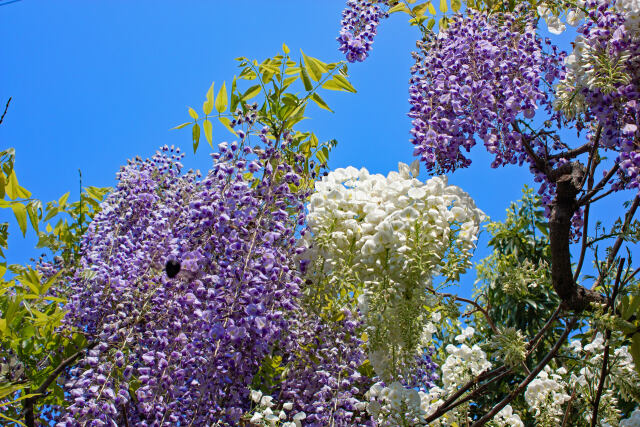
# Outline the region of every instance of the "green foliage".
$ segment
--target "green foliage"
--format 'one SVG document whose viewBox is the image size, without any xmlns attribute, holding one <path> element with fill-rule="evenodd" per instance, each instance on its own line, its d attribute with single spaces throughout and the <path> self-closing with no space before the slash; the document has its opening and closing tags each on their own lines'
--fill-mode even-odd
<svg viewBox="0 0 640 427">
<path fill-rule="evenodd" d="M 512 203 L 507 212 L 507 219 L 503 222 L 492 222 L 486 226 L 492 237 L 488 243 L 494 250 L 492 254 L 477 265 L 478 282 L 483 283 L 476 291 L 479 301 L 487 306 L 489 314 L 496 324 L 512 327 L 532 337 L 537 333 L 558 305 L 559 300 L 551 284 L 549 264 L 548 228 L 539 199 L 534 196 L 531 189 L 525 187 L 522 199 L 517 203 Z M 483 323 L 480 316 L 479 329 L 490 335 L 489 327 Z M 546 346 L 542 346 L 539 352 L 546 352 Z M 548 343 L 550 345 L 554 336 L 551 333 Z"/>
<path fill-rule="evenodd" d="M 214 99 L 214 84 L 208 89 L 203 106 L 203 118 L 191 107 L 187 110 L 193 121 L 180 124 L 172 129 L 179 129 L 192 125 L 193 151 L 197 152 L 202 130 L 208 143 L 212 146 L 214 128 L 210 117 L 215 108 L 214 116 L 230 132 L 237 136 L 244 125 L 241 120 L 248 114 L 255 110 L 255 129 L 244 129 L 241 144 L 247 139 L 258 136 L 261 128 L 265 127 L 269 129 L 266 137 L 276 141 L 286 154 L 287 161 L 294 162 L 297 155 L 304 155 L 304 172 L 310 179 L 301 185 L 313 186 L 313 177 L 318 176 L 322 168 L 326 167 L 330 151 L 336 144 L 335 140 L 320 142 L 315 134 L 292 129 L 305 118 L 305 112 L 310 102 L 327 111 L 333 111 L 319 93 L 320 89 L 355 93 L 356 91 L 348 80 L 347 67 L 344 62 L 326 63 L 301 51 L 301 58 L 296 62 L 289 55 L 290 49 L 283 43 L 282 52 L 261 62 L 243 57 L 237 58 L 240 70 L 239 75 L 233 77 L 229 93 L 224 82 Z M 280 146 L 281 140 L 286 133 L 292 138 L 288 144 Z M 247 80 L 249 87 L 238 87 L 238 80 Z"/>
<path fill-rule="evenodd" d="M 109 188 L 87 187 L 77 202 L 68 203 L 69 192 L 56 201 L 49 202 L 44 210 L 41 201 L 31 197 L 31 193 L 19 184 L 14 168 L 15 152 L 10 148 L 0 152 L 0 208 L 11 208 L 21 232 L 25 237 L 29 224 L 39 237 L 37 248 L 49 248 L 54 255 L 61 257 L 58 273 L 49 277 L 43 277 L 42 273 L 30 266 L 14 265 L 7 267 L 5 262 L 0 263 L 0 401 L 1 419 L 23 425 L 19 420 L 23 415 L 23 405 L 28 402 L 36 407 L 64 405 L 65 399 L 61 386 L 56 381 L 58 369 L 69 358 L 88 345 L 82 334 L 71 331 L 61 332 L 60 326 L 66 312 L 63 308 L 66 301 L 62 278 L 68 272 L 64 267 L 72 264 L 80 251 L 80 240 L 88 223 L 100 209 L 100 204 Z M 8 248 L 9 223 L 1 223 L 0 228 L 0 257 L 6 257 L 2 249 Z M 40 224 L 58 217 L 58 223 L 53 228 L 48 222 L 43 232 Z M 11 278 L 5 278 L 8 269 L 16 275 Z"/>
</svg>

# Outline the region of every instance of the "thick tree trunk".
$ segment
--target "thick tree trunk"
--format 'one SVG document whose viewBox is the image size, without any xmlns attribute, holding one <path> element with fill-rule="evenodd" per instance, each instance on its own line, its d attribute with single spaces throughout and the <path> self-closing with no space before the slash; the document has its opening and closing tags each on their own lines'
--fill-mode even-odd
<svg viewBox="0 0 640 427">
<path fill-rule="evenodd" d="M 551 181 L 556 183 L 556 196 L 552 204 L 549 224 L 550 232 L 551 267 L 552 283 L 565 308 L 579 312 L 589 308 L 590 303 L 595 302 L 602 303 L 606 302 L 604 297 L 598 293 L 577 285 L 573 278 L 570 249 L 571 233 L 571 220 L 578 207 L 576 197 L 583 185 L 586 169 L 580 162 L 573 162 L 562 165 L 548 174 Z"/>
</svg>

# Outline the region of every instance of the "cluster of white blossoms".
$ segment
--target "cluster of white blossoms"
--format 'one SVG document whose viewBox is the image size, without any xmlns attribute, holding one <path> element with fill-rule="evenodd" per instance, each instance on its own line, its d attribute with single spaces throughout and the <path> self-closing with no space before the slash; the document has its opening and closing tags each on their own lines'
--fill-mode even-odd
<svg viewBox="0 0 640 427">
<path fill-rule="evenodd" d="M 445 398 L 453 393 L 461 386 L 465 384 L 475 376 L 490 368 L 492 364 L 486 359 L 486 354 L 476 343 L 470 347 L 463 342 L 471 339 L 475 331 L 472 327 L 467 327 L 455 339 L 462 344 L 457 347 L 449 344 L 446 349 L 449 354 L 442 367 L 442 387 L 432 387 L 426 392 L 404 387 L 399 382 L 395 382 L 387 387 L 380 383 L 375 383 L 365 395 L 369 401 L 367 409 L 379 426 L 419 426 L 426 425 L 426 418 L 435 412 L 443 403 Z M 457 407 L 430 423 L 431 426 L 451 426 L 466 425 L 470 420 L 468 416 L 468 404 Z M 491 421 L 491 426 L 498 427 L 524 427 L 522 420 L 510 405 L 506 405 Z"/>
<path fill-rule="evenodd" d="M 562 376 L 568 372 L 563 367 L 554 372 L 552 368 L 547 365 L 527 387 L 525 394 L 525 401 L 534 414 L 536 419 L 540 421 L 540 425 L 558 425 L 562 419 L 563 413 L 562 405 L 571 398 L 567 391 L 567 385 Z"/>
<path fill-rule="evenodd" d="M 252 425 L 270 427 L 276 426 L 287 427 L 302 427 L 302 422 L 306 417 L 305 412 L 299 412 L 289 418 L 287 411 L 293 410 L 293 402 L 285 402 L 280 410 L 275 409 L 275 403 L 272 396 L 264 395 L 260 390 L 250 390 L 250 398 L 256 405 L 252 412 L 252 416 L 249 421 Z"/>
<path fill-rule="evenodd" d="M 603 75 L 607 78 L 613 78 L 612 70 L 616 71 L 615 82 L 626 81 L 631 81 L 632 76 L 628 75 L 628 70 L 623 65 L 631 58 L 631 53 L 625 50 L 611 58 L 608 57 L 608 49 L 601 46 L 596 50 L 594 43 L 587 43 L 584 37 L 579 35 L 573 43 L 573 52 L 565 58 L 566 74 L 556 87 L 556 94 L 555 107 L 564 112 L 568 119 L 572 119 L 586 110 L 585 98 L 582 89 L 586 88 L 593 90 L 599 87 L 605 87 L 611 82 L 603 81 Z M 625 17 L 624 32 L 634 38 L 640 37 L 640 0 L 616 0 L 613 9 Z M 566 27 L 559 17 L 554 15 L 544 6 L 538 6 L 538 14 L 547 21 L 550 33 L 561 34 Z M 587 6 L 584 0 L 577 0 L 577 9 L 573 9 L 568 12 L 566 22 L 571 25 L 577 25 L 585 16 L 583 9 Z M 613 42 L 619 36 L 617 32 L 609 37 L 609 42 Z M 608 72 L 598 72 L 602 67 L 607 68 Z M 604 0 L 600 0 L 599 3 L 604 3 Z"/>
<path fill-rule="evenodd" d="M 619 399 L 629 402 L 634 401 L 634 396 L 640 388 L 640 377 L 634 368 L 634 362 L 627 346 L 622 346 L 611 351 L 607 378 L 604 387 L 605 391 L 601 397 L 599 422 L 616 425 L 620 419 L 620 413 L 617 408 Z M 600 379 L 605 347 L 605 338 L 599 331 L 590 343 L 584 346 L 577 340 L 571 342 L 571 349 L 576 359 L 586 361 L 584 365 L 577 373 L 572 373 L 568 381 L 579 397 L 574 410 L 582 410 L 583 418 L 590 423 L 593 411 L 590 403 L 595 399 L 595 395 Z"/>
<path fill-rule="evenodd" d="M 476 344 L 471 347 L 464 343 L 457 347 L 451 344 L 447 345 L 446 350 L 449 355 L 442 366 L 442 376 L 444 388 L 447 392 L 455 391 L 455 389 L 491 367 L 491 363 L 487 360 L 485 352 Z M 473 330 L 474 328 L 467 328 Z"/>
<path fill-rule="evenodd" d="M 311 234 L 307 233 L 302 242 L 309 249 L 303 256 L 315 263 L 314 268 L 329 277 L 344 268 L 344 262 L 348 259 L 348 271 L 361 286 L 358 301 L 367 329 L 370 359 L 377 374 L 388 383 L 392 383 L 427 345 L 426 340 L 434 331 L 429 319 L 427 291 L 436 273 L 453 278 L 471 266 L 470 260 L 484 215 L 469 196 L 458 187 L 447 184 L 446 177 L 434 177 L 425 182 L 418 181 L 418 161 L 409 166 L 400 162 L 398 172 L 391 172 L 386 176 L 370 173 L 364 168 L 359 170 L 352 167 L 337 169 L 316 183 L 315 192 L 310 199 L 307 219 Z"/>
</svg>

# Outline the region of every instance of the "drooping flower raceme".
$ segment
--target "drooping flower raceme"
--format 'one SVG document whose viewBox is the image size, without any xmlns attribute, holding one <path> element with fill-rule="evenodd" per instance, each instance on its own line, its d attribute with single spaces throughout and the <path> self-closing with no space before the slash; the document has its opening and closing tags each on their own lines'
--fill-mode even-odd
<svg viewBox="0 0 640 427">
<path fill-rule="evenodd" d="M 550 84 L 561 74 L 560 54 L 544 54 L 540 40 L 536 35 L 534 16 L 515 13 L 489 15 L 470 10 L 468 16 L 454 15 L 447 28 L 422 45 L 420 51 L 413 54 L 417 62 L 412 68 L 409 93 L 411 107 L 409 115 L 413 120 L 412 142 L 415 146 L 414 155 L 419 156 L 429 170 L 447 172 L 470 165 L 471 160 L 464 155 L 476 144 L 475 137 L 481 137 L 487 150 L 494 155 L 493 167 L 509 164 L 521 164 L 529 158 L 521 141 L 522 136 L 513 124 L 518 117 L 532 118 L 538 106 L 549 104 L 544 81 Z"/>
<path fill-rule="evenodd" d="M 337 39 L 340 44 L 339 50 L 344 53 L 349 62 L 364 61 L 367 57 L 373 43 L 374 38 L 377 32 L 377 27 L 381 19 L 387 18 L 387 13 L 381 8 L 386 5 L 386 1 L 370 0 L 347 0 L 347 7 L 343 12 L 342 17 L 340 34 Z"/>
<path fill-rule="evenodd" d="M 413 177 L 410 166 L 400 164 L 400 172 L 390 172 L 387 177 L 371 174 L 365 169 L 348 168 L 335 170 L 318 182 L 309 203 L 308 224 L 312 234 L 306 234 L 304 244 L 310 248 L 304 255 L 307 260 L 314 260 L 309 275 L 319 278 L 338 273 L 345 268 L 344 260 L 348 260 L 347 268 L 356 286 L 352 291 L 358 294 L 359 307 L 364 319 L 368 340 L 369 359 L 377 375 L 387 383 L 407 377 L 408 373 L 416 364 L 429 344 L 423 338 L 431 316 L 424 307 L 433 304 L 428 296 L 433 277 L 439 273 L 449 277 L 456 277 L 470 265 L 470 257 L 483 215 L 475 206 L 471 198 L 458 187 L 447 185 L 445 177 L 435 177 L 424 183 Z M 417 176 L 417 162 L 413 166 L 413 176 Z"/>
<path fill-rule="evenodd" d="M 561 422 L 563 413 L 562 405 L 570 399 L 567 383 L 563 380 L 562 375 L 566 374 L 566 369 L 560 368 L 556 373 L 547 365 L 527 387 L 524 396 L 527 404 L 534 414 L 537 420 L 543 425 L 556 425 Z"/>
<path fill-rule="evenodd" d="M 97 344 L 70 374 L 65 386 L 73 402 L 60 417 L 60 425 L 149 425 L 208 425 L 220 421 L 235 423 L 250 407 L 249 386 L 263 359 L 276 342 L 286 338 L 290 323 L 285 313 L 295 312 L 301 281 L 293 264 L 296 227 L 303 222 L 303 203 L 307 194 L 292 191 L 289 184 L 297 179 L 296 171 L 281 161 L 279 151 L 269 145 L 254 153 L 250 147 L 241 148 L 235 143 L 222 143 L 210 171 L 202 181 L 193 173 L 181 174 L 180 154 L 172 154 L 167 147 L 150 160 L 134 160 L 119 172 L 117 188 L 108 198 L 84 237 L 82 266 L 69 286 L 72 290 L 67 321 Z M 168 259 L 180 262 L 182 268 L 174 279 L 162 272 Z"/>
<path fill-rule="evenodd" d="M 556 108 L 560 110 L 570 119 L 583 115 L 587 121 L 594 121 L 594 130 L 599 124 L 602 128 L 601 132 L 600 145 L 617 153 L 621 171 L 619 182 L 615 184 L 615 188 L 634 188 L 640 189 L 640 3 L 633 0 L 604 2 L 591 0 L 584 5 L 589 11 L 589 19 L 578 29 L 579 35 L 574 44 L 574 50 L 566 59 L 567 74 L 556 88 Z M 592 131 L 591 136 L 597 133 Z"/>
</svg>

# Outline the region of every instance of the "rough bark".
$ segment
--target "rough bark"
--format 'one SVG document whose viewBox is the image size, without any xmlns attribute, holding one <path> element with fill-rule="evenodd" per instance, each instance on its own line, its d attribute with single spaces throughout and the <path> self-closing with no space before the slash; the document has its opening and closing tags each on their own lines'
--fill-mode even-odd
<svg viewBox="0 0 640 427">
<path fill-rule="evenodd" d="M 601 294 L 585 288 L 577 284 L 573 278 L 570 249 L 571 233 L 571 219 L 578 208 L 577 196 L 585 180 L 586 168 L 578 161 L 562 165 L 548 173 L 549 180 L 556 183 L 556 196 L 551 206 L 551 213 L 549 222 L 550 234 L 551 266 L 552 285 L 562 302 L 563 308 L 579 312 L 589 308 L 591 302 L 606 303 L 605 299 Z"/>
</svg>

